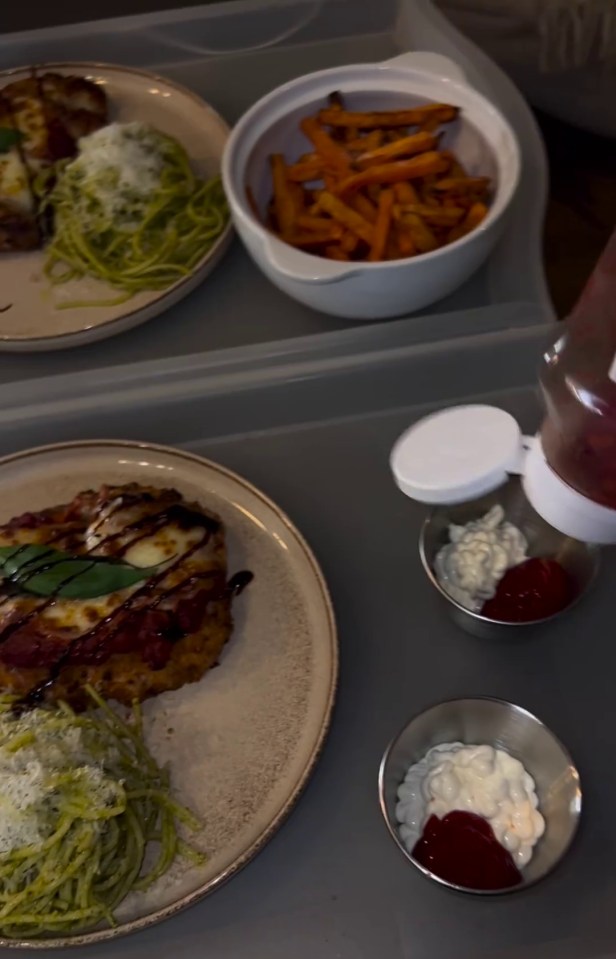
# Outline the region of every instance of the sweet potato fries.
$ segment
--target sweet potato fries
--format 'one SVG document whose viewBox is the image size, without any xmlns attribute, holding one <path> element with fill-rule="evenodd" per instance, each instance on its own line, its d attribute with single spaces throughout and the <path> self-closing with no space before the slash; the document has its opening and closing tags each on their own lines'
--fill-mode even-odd
<svg viewBox="0 0 616 959">
<path fill-rule="evenodd" d="M 333 259 L 378 262 L 416 256 L 452 243 L 476 228 L 487 215 L 491 184 L 488 177 L 469 175 L 452 151 L 439 148 L 440 126 L 455 120 L 459 110 L 451 105 L 434 103 L 397 111 L 357 112 L 347 110 L 340 94 L 333 93 L 326 108 L 300 121 L 309 151 L 290 164 L 281 153 L 270 156 L 273 193 L 264 218 L 268 228 L 286 242 L 309 253 Z M 258 215 L 254 200 L 249 192 L 252 209 Z"/>
</svg>

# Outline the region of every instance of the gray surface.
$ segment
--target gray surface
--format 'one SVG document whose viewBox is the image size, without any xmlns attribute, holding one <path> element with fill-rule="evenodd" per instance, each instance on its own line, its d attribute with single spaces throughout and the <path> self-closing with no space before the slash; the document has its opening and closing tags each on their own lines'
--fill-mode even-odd
<svg viewBox="0 0 616 959">
<path fill-rule="evenodd" d="M 322 67 L 384 59 L 408 48 L 431 49 L 451 55 L 467 72 L 470 81 L 501 107 L 517 131 L 523 153 L 523 177 L 505 234 L 487 264 L 457 292 L 421 313 L 427 316 L 520 301 L 532 302 L 548 319 L 551 315 L 541 263 L 540 239 L 546 192 L 546 166 L 541 141 L 528 108 L 503 74 L 445 22 L 426 0 L 382 0 L 377 4 L 346 0 L 235 1 L 187 10 L 0 36 L 0 65 L 10 66 L 25 62 L 78 59 L 105 60 L 155 69 L 201 93 L 232 123 L 255 99 L 286 80 Z M 275 352 L 283 340 L 311 336 L 315 345 L 325 332 L 365 328 L 323 315 L 292 301 L 268 283 L 236 243 L 217 271 L 186 300 L 147 325 L 103 343 L 62 353 L 0 356 L 0 384 L 75 371 L 90 371 L 269 342 Z M 417 317 L 406 320 L 410 338 L 414 336 Z M 424 339 L 431 339 L 431 324 L 423 323 Z M 96 384 L 96 378 L 86 377 L 84 389 Z M 450 336 L 461 328 L 453 319 Z M 368 324 L 378 330 L 385 326 Z"/>
<path fill-rule="evenodd" d="M 137 936 L 92 949 L 89 954 L 100 959 L 157 959 L 171 955 L 217 959 L 490 959 L 586 959 L 611 952 L 616 939 L 615 819 L 616 768 L 613 759 L 615 645 L 612 638 L 614 555 L 606 554 L 601 578 L 589 600 L 531 642 L 491 643 L 468 637 L 450 622 L 421 570 L 416 544 L 424 511 L 397 492 L 389 475 L 388 455 L 394 439 L 413 420 L 435 406 L 482 397 L 511 411 L 527 431 L 536 427 L 539 408 L 533 383 L 546 331 L 522 328 L 495 335 L 485 334 L 431 347 L 396 347 L 371 356 L 337 357 L 330 365 L 287 362 L 283 377 L 278 365 L 238 381 L 235 369 L 212 386 L 196 365 L 189 376 L 98 398 L 86 414 L 52 403 L 13 414 L 0 433 L 0 452 L 51 440 L 113 435 L 180 444 L 240 471 L 277 500 L 311 541 L 330 585 L 339 620 L 342 663 L 340 693 L 331 734 L 311 784 L 292 817 L 262 854 L 227 886 L 185 914 Z M 569 855 L 554 875 L 530 890 L 489 902 L 451 894 L 426 882 L 398 853 L 381 820 L 375 783 L 383 747 L 412 714 L 438 699 L 479 694 L 503 697 L 536 712 L 571 750 L 582 777 L 585 807 L 581 831 Z"/>
<path fill-rule="evenodd" d="M 101 14 L 94 5 L 85 5 L 79 0 L 61 0 L 57 3 L 40 5 L 36 12 L 36 27 L 40 28 L 79 21 L 98 19 Z M 105 0 L 105 16 L 117 17 L 129 13 L 134 15 L 169 9 L 169 0 L 131 0 L 128 5 L 125 0 Z M 22 31 L 32 28 L 32 10 L 23 4 L 2 5 L 0 12 L 0 25 L 3 31 Z M 197 6 L 201 4 L 201 0 L 182 0 L 182 7 Z M 214 0 L 205 0 L 206 3 Z"/>
<path fill-rule="evenodd" d="M 438 343 L 457 335 L 474 336 L 541 324 L 545 317 L 537 304 L 521 303 L 457 311 L 430 317 L 417 317 L 411 326 L 403 320 L 321 333 L 316 340 L 311 335 L 254 344 L 243 348 L 227 347 L 223 328 L 217 351 L 176 356 L 165 349 L 168 339 L 168 324 L 161 317 L 149 324 L 149 361 L 143 361 L 143 340 L 141 331 L 134 330 L 122 338 L 124 364 L 119 368 L 113 365 L 114 341 L 56 355 L 52 369 L 46 356 L 33 354 L 22 358 L 17 368 L 14 356 L 0 356 L 0 423 L 10 421 L 14 410 L 27 406 L 38 397 L 47 403 L 65 398 L 72 409 L 75 395 L 81 397 L 83 410 L 87 394 L 92 393 L 91 403 L 97 405 L 97 393 L 111 391 L 118 395 L 127 387 L 142 387 L 151 381 L 158 389 L 162 381 L 188 375 L 195 369 L 212 384 L 218 374 L 225 376 L 234 368 L 237 377 L 244 377 L 262 365 L 296 363 L 303 359 L 326 364 L 336 357 L 346 356 L 421 343 Z M 273 289 L 264 279 L 259 311 L 267 309 L 268 295 Z M 189 325 L 209 323 L 207 318 L 187 321 Z M 98 370 L 94 380 L 91 371 L 93 366 Z M 31 380 L 36 377 L 35 389 Z"/>
</svg>

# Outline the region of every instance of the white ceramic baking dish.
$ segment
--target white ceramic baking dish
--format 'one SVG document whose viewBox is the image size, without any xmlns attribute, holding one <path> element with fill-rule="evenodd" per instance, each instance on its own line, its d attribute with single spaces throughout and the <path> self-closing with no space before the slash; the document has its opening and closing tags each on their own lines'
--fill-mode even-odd
<svg viewBox="0 0 616 959">
<path fill-rule="evenodd" d="M 273 283 L 290 296 L 321 312 L 361 320 L 392 317 L 415 311 L 451 293 L 481 265 L 497 241 L 519 179 L 520 153 L 514 133 L 500 112 L 468 84 L 460 68 L 447 57 L 427 52 L 411 52 L 381 63 L 344 66 L 306 75 L 279 87 L 253 105 L 239 121 L 227 142 L 221 170 L 235 225 L 250 255 Z M 270 233 L 255 217 L 246 198 L 246 189 L 249 185 L 262 211 L 272 193 L 268 155 L 280 151 L 291 163 L 309 148 L 299 128 L 300 119 L 324 106 L 331 91 L 341 91 L 350 109 L 397 109 L 431 101 L 451 103 L 462 108 L 458 120 L 446 126 L 443 145 L 454 150 L 470 174 L 491 176 L 495 186 L 489 214 L 479 228 L 449 246 L 413 258 L 377 263 L 346 263 L 322 258 L 293 248 Z"/>
</svg>

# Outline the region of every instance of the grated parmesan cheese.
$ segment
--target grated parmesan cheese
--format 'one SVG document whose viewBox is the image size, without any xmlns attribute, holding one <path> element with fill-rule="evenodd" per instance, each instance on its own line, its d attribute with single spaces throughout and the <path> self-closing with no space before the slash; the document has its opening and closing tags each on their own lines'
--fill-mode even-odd
<svg viewBox="0 0 616 959">
<path fill-rule="evenodd" d="M 156 130 L 139 122 L 124 123 L 113 123 L 78 141 L 79 155 L 68 167 L 72 172 L 79 172 L 109 218 L 126 217 L 129 204 L 152 198 L 160 185 L 161 176 L 165 163 L 165 150 L 166 142 Z"/>
<path fill-rule="evenodd" d="M 118 784 L 107 777 L 99 759 L 90 752 L 79 727 L 58 727 L 49 724 L 49 713 L 43 710 L 34 710 L 18 718 L 9 713 L 0 716 L 0 855 L 7 854 L 16 849 L 41 843 L 49 833 L 50 815 L 58 798 L 57 785 L 58 776 L 70 772 L 75 792 L 87 791 L 89 808 L 100 809 L 113 802 L 117 795 Z M 67 787 L 65 782 L 61 788 L 66 792 Z"/>
</svg>

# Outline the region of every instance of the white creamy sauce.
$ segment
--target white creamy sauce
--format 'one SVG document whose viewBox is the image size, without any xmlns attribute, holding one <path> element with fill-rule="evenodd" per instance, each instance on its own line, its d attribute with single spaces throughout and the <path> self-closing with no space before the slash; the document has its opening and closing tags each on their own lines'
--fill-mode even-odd
<svg viewBox="0 0 616 959">
<path fill-rule="evenodd" d="M 505 751 L 486 745 L 465 745 L 461 743 L 445 743 L 433 747 L 420 762 L 410 767 L 399 789 L 396 816 L 400 825 L 400 835 L 407 849 L 411 852 L 430 816 L 435 815 L 442 818 L 454 810 L 461 810 L 481 816 L 489 822 L 498 842 L 510 852 L 517 867 L 522 868 L 530 861 L 533 848 L 545 830 L 545 822 L 539 810 L 534 781 L 520 762 Z"/>
<path fill-rule="evenodd" d="M 508 569 L 521 563 L 527 558 L 527 540 L 518 528 L 504 519 L 504 511 L 501 506 L 495 505 L 481 518 L 460 526 L 452 524 L 449 528 L 450 542 L 441 548 L 436 556 L 434 565 L 437 578 L 444 590 L 457 602 L 471 611 L 478 612 L 486 601 L 494 596 L 499 582 Z"/>
</svg>

